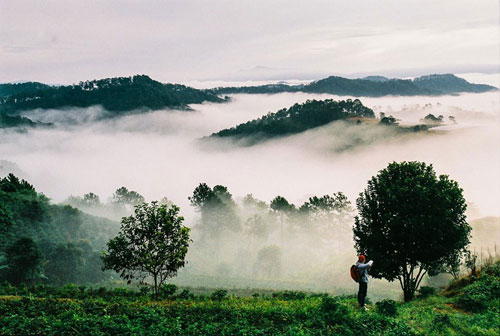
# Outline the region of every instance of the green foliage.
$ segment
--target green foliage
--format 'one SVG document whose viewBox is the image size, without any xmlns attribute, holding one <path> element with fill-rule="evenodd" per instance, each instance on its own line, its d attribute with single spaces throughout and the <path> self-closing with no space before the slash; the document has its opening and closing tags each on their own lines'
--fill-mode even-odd
<svg viewBox="0 0 500 336">
<path fill-rule="evenodd" d="M 221 185 L 217 185 L 211 188 L 205 183 L 200 183 L 195 189 L 192 196 L 188 198 L 195 209 L 201 213 L 201 220 L 197 226 L 203 235 L 203 240 L 208 237 L 215 241 L 222 236 L 225 231 L 234 232 L 238 232 L 242 230 L 242 226 L 236 211 L 237 207 L 231 195 L 226 187 Z"/>
<path fill-rule="evenodd" d="M 223 289 L 217 289 L 219 290 L 215 290 L 210 296 L 211 299 L 213 300 L 220 301 L 227 298 L 228 294 L 227 290 Z"/>
<path fill-rule="evenodd" d="M 41 258 L 38 273 L 46 277 L 28 280 L 30 282 L 43 281 L 52 284 L 63 284 L 69 282 L 81 283 L 101 281 L 106 275 L 101 269 L 99 254 L 105 243 L 117 230 L 112 222 L 87 215 L 70 206 L 52 205 L 47 197 L 38 193 L 31 184 L 9 173 L 8 177 L 0 178 L 0 254 L 6 258 L 6 251 L 14 242 L 24 237 L 31 239 L 37 245 Z M 0 274 L 0 279 L 11 279 L 4 267 Z"/>
<path fill-rule="evenodd" d="M 35 127 L 52 126 L 52 124 L 50 123 L 43 123 L 39 121 L 34 122 L 30 119 L 26 117 L 14 115 L 2 114 L 0 111 L 0 129 L 4 128 L 17 127 L 24 127 L 22 128 L 30 127 L 28 128 Z"/>
<path fill-rule="evenodd" d="M 166 299 L 170 298 L 174 295 L 178 288 L 175 284 L 165 284 L 165 283 L 161 285 L 158 288 L 157 298 L 162 299 Z"/>
<path fill-rule="evenodd" d="M 357 252 L 367 255 L 376 262 L 370 274 L 378 278 L 385 278 L 390 281 L 398 279 L 404 292 L 405 301 L 411 300 L 423 277 L 428 272 L 433 274 L 450 260 L 450 256 L 464 254 L 469 240 L 471 229 L 465 217 L 466 203 L 458 183 L 443 175 L 437 178 L 432 165 L 418 162 L 394 162 L 369 181 L 368 186 L 357 200 L 359 215 L 355 218 L 354 235 Z"/>
<path fill-rule="evenodd" d="M 391 116 L 381 118 L 380 123 L 381 124 L 389 125 L 393 125 L 397 124 L 397 119 L 395 118 L 391 115 Z"/>
<path fill-rule="evenodd" d="M 291 291 L 285 290 L 287 291 L 281 291 L 273 293 L 272 292 L 272 297 L 278 299 L 287 301 L 294 300 L 302 300 L 306 298 L 307 294 L 307 293 L 299 291 Z"/>
<path fill-rule="evenodd" d="M 333 121 L 346 119 L 355 116 L 370 118 L 374 118 L 374 114 L 372 110 L 366 107 L 357 99 L 353 100 L 349 99 L 344 101 L 335 101 L 330 98 L 325 100 L 308 100 L 302 104 L 296 104 L 287 109 L 285 108 L 280 110 L 275 113 L 270 113 L 258 119 L 253 120 L 229 129 L 222 130 L 217 133 L 212 134 L 213 137 L 226 137 L 233 136 L 242 138 L 252 136 L 254 137 L 253 141 L 258 141 L 277 136 L 283 136 L 302 132 L 309 129 L 327 124 Z"/>
<path fill-rule="evenodd" d="M 397 312 L 397 303 L 394 301 L 389 299 L 385 299 L 376 303 L 377 311 L 381 314 L 387 316 L 392 316 L 390 317 L 396 316 Z"/>
<path fill-rule="evenodd" d="M 129 281 L 136 278 L 143 279 L 149 276 L 153 277 L 154 294 L 158 294 L 158 287 L 162 285 L 166 279 L 175 275 L 178 269 L 184 266 L 190 238 L 189 233 L 190 229 L 182 225 L 184 218 L 179 215 L 179 208 L 174 205 L 169 207 L 153 202 L 149 204 L 143 203 L 136 206 L 134 215 L 122 218 L 122 224 L 118 236 L 108 242 L 107 251 L 102 257 L 104 265 L 103 269 L 115 270 L 122 277 Z"/>
<path fill-rule="evenodd" d="M 8 266 L 7 273 L 7 278 L 12 283 L 16 285 L 23 283 L 33 283 L 43 277 L 41 268 L 42 256 L 37 244 L 31 238 L 20 238 L 9 247 L 6 252 L 7 266 Z"/>
<path fill-rule="evenodd" d="M 464 79 L 458 77 L 452 74 L 436 74 L 432 75 L 428 75 L 419 77 L 413 80 L 414 83 L 421 88 L 436 92 L 438 92 L 446 94 L 462 92 L 483 92 L 491 90 L 495 88 L 491 86 L 482 84 L 474 84 L 470 83 Z"/>
<path fill-rule="evenodd" d="M 321 302 L 321 310 L 323 314 L 325 321 L 327 325 L 332 325 L 341 324 L 345 323 L 349 315 L 347 306 L 340 301 L 339 299 L 328 296 L 323 298 Z"/>
<path fill-rule="evenodd" d="M 399 305 L 391 301 L 384 301 L 368 312 L 356 309 L 355 296 L 300 295 L 285 301 L 282 297 L 269 298 L 256 296 L 249 298 L 227 297 L 226 290 L 218 290 L 210 296 L 186 294 L 170 295 L 163 301 L 147 295 L 147 291 L 135 291 L 124 289 L 89 288 L 71 285 L 57 288 L 40 285 L 30 288 L 0 284 L 0 333 L 7 335 L 54 335 L 65 334 L 106 335 L 129 334 L 166 335 L 359 335 L 477 335 L 497 335 L 500 331 L 500 319 L 497 306 L 494 302 L 484 311 L 476 313 L 465 313 L 452 307 L 455 299 L 436 296 Z M 489 277 L 497 273 L 490 271 Z M 393 314 L 395 305 L 398 313 Z"/>
<path fill-rule="evenodd" d="M 144 202 L 145 201 L 144 197 L 135 191 L 130 191 L 125 187 L 119 187 L 115 192 L 112 197 L 112 203 L 113 203 L 119 206 L 129 206 L 134 207 Z M 99 204 L 98 197 L 92 193 L 84 195 L 83 201 L 90 205 Z"/>
<path fill-rule="evenodd" d="M 43 89 L 48 87 L 48 85 L 42 83 L 36 82 L 26 82 L 22 83 L 10 83 L 0 84 L 0 97 L 6 97 L 22 93 L 28 92 L 32 92 L 38 90 Z"/>
<path fill-rule="evenodd" d="M 469 311 L 477 312 L 484 311 L 494 304 L 500 304 L 500 278 L 497 276 L 493 276 L 485 274 L 473 283 L 465 288 L 459 297 L 458 302 L 458 306 Z"/>
<path fill-rule="evenodd" d="M 51 283 L 62 285 L 69 283 L 76 283 L 82 275 L 80 272 L 76 272 L 73 270 L 81 270 L 83 263 L 82 256 L 84 251 L 71 243 L 59 244 L 48 249 L 47 256 L 48 261 L 45 267 L 47 273 L 51 275 Z"/>
<path fill-rule="evenodd" d="M 433 287 L 427 286 L 423 286 L 418 289 L 418 297 L 421 298 L 425 298 L 436 294 L 436 289 Z"/>
<path fill-rule="evenodd" d="M 463 79 L 450 74 L 443 74 L 441 75 L 429 75 L 416 78 L 412 80 L 394 79 L 390 79 L 379 76 L 371 76 L 360 79 L 349 79 L 336 76 L 332 76 L 304 85 L 269 84 L 260 86 L 246 87 L 232 87 L 218 88 L 213 91 L 223 94 L 236 93 L 262 94 L 264 93 L 297 92 L 324 93 L 340 95 L 361 96 L 371 96 L 376 97 L 388 95 L 410 96 L 417 95 L 434 95 L 455 93 L 462 92 L 483 92 L 493 90 L 496 88 L 488 85 L 476 84 L 470 83 Z"/>
<path fill-rule="evenodd" d="M 145 75 L 136 75 L 132 77 L 125 77 L 111 78 L 82 82 L 76 85 L 64 86 L 36 86 L 15 92 L 8 96 L 0 99 L 0 115 L 19 111 L 39 108 L 46 109 L 55 109 L 65 107 L 87 107 L 95 105 L 102 105 L 106 110 L 111 111 L 110 117 L 122 114 L 124 112 L 141 109 L 148 109 L 155 110 L 168 107 L 183 108 L 190 104 L 201 103 L 205 101 L 220 102 L 224 101 L 210 90 L 199 90 L 179 84 L 164 84 L 153 80 Z"/>
</svg>

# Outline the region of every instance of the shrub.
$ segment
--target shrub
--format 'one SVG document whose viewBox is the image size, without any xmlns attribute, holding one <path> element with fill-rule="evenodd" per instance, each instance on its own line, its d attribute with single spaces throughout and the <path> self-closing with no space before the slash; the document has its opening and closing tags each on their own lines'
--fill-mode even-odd
<svg viewBox="0 0 500 336">
<path fill-rule="evenodd" d="M 227 290 L 222 289 L 218 289 L 212 293 L 210 298 L 213 300 L 218 301 L 222 300 L 226 298 L 227 298 L 228 294 Z"/>
<path fill-rule="evenodd" d="M 180 294 L 179 294 L 176 296 L 180 299 L 194 299 L 195 297 L 196 296 L 187 289 L 183 289 Z"/>
<path fill-rule="evenodd" d="M 329 325 L 342 324 L 348 317 L 348 311 L 347 307 L 339 302 L 337 298 L 329 297 L 323 297 L 321 305 L 321 310 L 324 316 L 325 322 Z"/>
<path fill-rule="evenodd" d="M 397 312 L 397 305 L 395 301 L 388 299 L 386 299 L 376 303 L 377 311 L 381 314 L 387 316 L 392 316 L 390 317 L 396 316 Z"/>
<path fill-rule="evenodd" d="M 436 290 L 434 287 L 426 286 L 422 286 L 418 291 L 419 294 L 418 297 L 423 298 L 425 298 L 436 294 Z"/>
<path fill-rule="evenodd" d="M 178 287 L 174 284 L 161 284 L 163 285 L 159 286 L 158 291 L 157 298 L 162 299 L 166 299 L 170 298 L 174 295 L 177 290 Z"/>
<path fill-rule="evenodd" d="M 459 307 L 472 312 L 479 312 L 484 311 L 491 305 L 492 301 L 500 299 L 500 278 L 493 276 L 485 275 L 472 284 L 464 288 L 463 293 L 458 298 L 457 304 L 458 302 Z"/>
<path fill-rule="evenodd" d="M 439 313 L 434 317 L 433 322 L 434 325 L 439 327 L 448 326 L 451 324 L 451 320 L 449 315 L 445 313 Z"/>
<path fill-rule="evenodd" d="M 299 291 L 280 291 L 282 292 L 277 292 L 272 294 L 272 297 L 275 298 L 288 301 L 293 300 L 303 300 L 307 295 L 306 293 Z"/>
</svg>

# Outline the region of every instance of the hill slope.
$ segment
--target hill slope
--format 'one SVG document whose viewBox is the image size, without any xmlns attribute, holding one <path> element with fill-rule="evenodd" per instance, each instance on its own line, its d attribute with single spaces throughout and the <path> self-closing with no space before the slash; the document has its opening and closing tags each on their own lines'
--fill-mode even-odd
<svg viewBox="0 0 500 336">
<path fill-rule="evenodd" d="M 109 220 L 88 215 L 70 206 L 55 205 L 50 203 L 49 199 L 42 194 L 37 192 L 34 187 L 27 182 L 10 174 L 4 178 L 0 178 L 0 260 L 7 255 L 9 247 L 22 238 L 29 238 L 33 240 L 41 252 L 44 268 L 43 275 L 45 282 L 53 284 L 63 284 L 69 282 L 97 282 L 108 276 L 100 270 L 102 265 L 99 256 L 108 240 L 118 232 L 118 224 Z M 0 261 L 0 280 L 9 279 L 13 272 L 17 271 L 3 268 Z"/>
<path fill-rule="evenodd" d="M 327 124 L 333 121 L 346 119 L 350 117 L 355 117 L 374 118 L 374 112 L 370 109 L 366 107 L 358 100 L 335 101 L 330 99 L 325 100 L 309 100 L 302 104 L 296 104 L 288 108 L 281 109 L 275 113 L 270 113 L 260 118 L 241 124 L 229 129 L 225 129 L 211 135 L 213 137 L 239 137 L 258 136 L 263 138 L 267 138 L 298 133 L 309 129 Z"/>
<path fill-rule="evenodd" d="M 125 112 L 139 109 L 147 109 L 154 110 L 166 108 L 185 108 L 190 104 L 206 102 L 224 102 L 214 92 L 199 90 L 179 84 L 164 84 L 153 80 L 149 77 L 144 75 L 137 75 L 130 77 L 111 78 L 81 82 L 77 85 L 65 86 L 49 86 L 38 83 L 31 85 L 23 84 L 22 88 L 14 89 L 10 86 L 5 84 L 0 88 L 0 92 L 4 92 L 0 99 L 0 113 L 7 114 L 13 114 L 20 111 L 40 108 L 45 109 L 57 109 L 69 107 L 87 107 L 95 105 L 101 105 L 107 110 L 112 112 L 112 116 L 119 115 Z"/>
<path fill-rule="evenodd" d="M 404 96 L 453 94 L 464 92 L 483 92 L 498 89 L 488 85 L 470 83 L 463 79 L 451 74 L 445 74 L 443 75 L 429 75 L 420 77 L 412 80 L 396 79 L 390 79 L 380 76 L 371 76 L 360 79 L 351 79 L 335 76 L 331 76 L 311 83 L 306 85 L 287 85 L 283 84 L 256 86 L 250 87 L 225 87 L 214 89 L 214 92 L 221 94 L 242 93 L 254 94 L 259 93 L 299 92 L 314 93 L 321 93 L 341 95 L 362 96 L 376 97 L 389 95 Z"/>
</svg>

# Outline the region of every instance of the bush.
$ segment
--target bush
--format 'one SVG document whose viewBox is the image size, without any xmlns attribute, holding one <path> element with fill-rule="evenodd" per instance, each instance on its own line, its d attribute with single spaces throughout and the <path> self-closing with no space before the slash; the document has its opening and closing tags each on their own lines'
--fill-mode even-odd
<svg viewBox="0 0 500 336">
<path fill-rule="evenodd" d="M 194 299 L 195 297 L 196 296 L 187 289 L 183 289 L 180 294 L 179 294 L 176 296 L 180 299 Z"/>
<path fill-rule="evenodd" d="M 277 292 L 272 294 L 272 297 L 275 298 L 288 301 L 293 300 L 303 300 L 307 295 L 306 293 L 299 291 L 280 291 L 282 292 Z"/>
<path fill-rule="evenodd" d="M 388 299 L 386 299 L 376 303 L 377 311 L 381 314 L 386 316 L 390 316 L 392 317 L 397 315 L 397 305 L 395 301 Z"/>
<path fill-rule="evenodd" d="M 220 301 L 226 298 L 227 298 L 228 294 L 227 290 L 222 289 L 218 289 L 212 293 L 210 297 L 211 299 L 216 301 Z"/>
<path fill-rule="evenodd" d="M 451 324 L 451 320 L 449 315 L 444 313 L 437 313 L 433 320 L 433 325 L 437 326 L 438 327 L 448 326 Z"/>
<path fill-rule="evenodd" d="M 162 284 L 158 289 L 157 299 L 168 299 L 172 297 L 175 293 L 176 292 L 178 287 L 174 284 Z"/>
<path fill-rule="evenodd" d="M 348 317 L 348 311 L 347 307 L 339 302 L 337 298 L 329 297 L 323 297 L 321 305 L 321 310 L 323 314 L 325 322 L 329 325 L 342 324 Z"/>
<path fill-rule="evenodd" d="M 473 312 L 480 312 L 484 311 L 496 300 L 500 299 L 500 278 L 494 276 L 486 275 L 475 282 L 464 289 L 462 294 L 458 298 L 457 302 L 460 308 Z"/>
<path fill-rule="evenodd" d="M 434 295 L 436 294 L 436 290 L 434 287 L 426 286 L 422 286 L 418 291 L 418 297 L 422 298 L 426 298 L 432 295 Z"/>
</svg>

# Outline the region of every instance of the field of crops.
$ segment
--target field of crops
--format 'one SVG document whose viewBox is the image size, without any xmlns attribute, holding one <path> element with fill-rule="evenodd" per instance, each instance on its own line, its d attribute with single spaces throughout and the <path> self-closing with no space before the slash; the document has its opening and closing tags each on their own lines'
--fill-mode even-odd
<svg viewBox="0 0 500 336">
<path fill-rule="evenodd" d="M 500 262 L 487 267 L 482 273 L 464 278 L 453 284 L 444 292 L 435 294 L 432 288 L 424 287 L 420 292 L 420 297 L 407 304 L 386 300 L 368 304 L 369 312 L 358 309 L 355 296 L 341 296 L 333 297 L 326 294 L 310 294 L 292 291 L 256 294 L 252 297 L 237 297 L 229 294 L 224 290 L 216 290 L 209 294 L 194 295 L 188 290 L 179 290 L 173 285 L 164 286 L 157 297 L 153 299 L 147 290 L 134 291 L 127 289 L 84 288 L 71 285 L 59 288 L 40 286 L 29 288 L 18 288 L 5 284 L 0 287 L 0 335 L 263 335 L 500 335 Z"/>
</svg>

